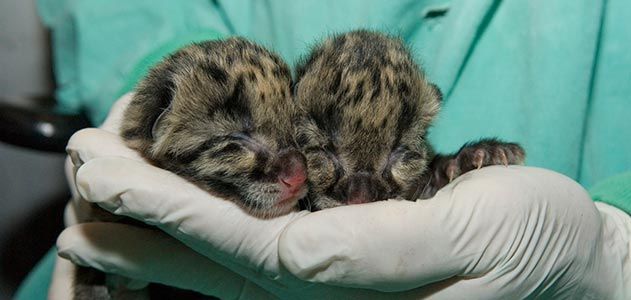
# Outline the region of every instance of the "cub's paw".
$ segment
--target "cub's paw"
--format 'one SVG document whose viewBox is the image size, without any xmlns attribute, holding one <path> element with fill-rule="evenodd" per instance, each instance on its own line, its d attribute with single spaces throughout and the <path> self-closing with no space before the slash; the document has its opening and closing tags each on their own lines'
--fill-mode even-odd
<svg viewBox="0 0 631 300">
<path fill-rule="evenodd" d="M 525 151 L 521 146 L 515 143 L 509 143 L 500 141 L 496 139 L 482 139 L 477 142 L 467 143 L 461 148 L 447 164 L 445 172 L 450 182 L 457 177 L 469 171 L 492 165 L 503 165 L 505 166 L 519 164 L 523 164 L 525 160 Z"/>
</svg>

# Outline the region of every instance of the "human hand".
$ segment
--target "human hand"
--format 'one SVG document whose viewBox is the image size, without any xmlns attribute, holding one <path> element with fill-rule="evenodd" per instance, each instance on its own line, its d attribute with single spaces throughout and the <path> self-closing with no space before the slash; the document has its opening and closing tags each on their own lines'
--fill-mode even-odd
<svg viewBox="0 0 631 300">
<path fill-rule="evenodd" d="M 622 211 L 603 203 L 593 203 L 582 187 L 563 175 L 543 169 L 516 166 L 506 167 L 494 166 L 465 174 L 438 192 L 432 199 L 415 202 L 383 202 L 357 207 L 346 207 L 306 216 L 290 225 L 281 238 L 279 246 L 281 261 L 288 270 L 303 280 L 348 287 L 367 288 L 383 291 L 400 291 L 423 286 L 432 287 L 428 298 L 445 299 L 522 299 L 527 298 L 562 299 L 627 299 L 631 294 L 631 263 L 629 259 L 631 242 L 631 218 Z"/>
<path fill-rule="evenodd" d="M 166 284 L 224 298 L 243 297 L 319 298 L 332 295 L 343 298 L 389 298 L 390 294 L 378 291 L 314 284 L 298 279 L 283 268 L 278 259 L 278 242 L 281 234 L 290 223 L 309 212 L 295 212 L 273 219 L 260 219 L 249 215 L 234 203 L 215 197 L 179 176 L 122 154 L 125 150 L 102 157 L 96 157 L 105 149 L 99 143 L 124 145 L 116 135 L 97 129 L 89 129 L 76 134 L 69 144 L 69 148 L 82 144 L 77 154 L 82 164 L 77 173 L 77 188 L 83 198 L 97 203 L 114 214 L 129 216 L 156 226 L 183 242 L 186 246 L 158 231 L 113 223 L 90 223 L 71 226 L 62 233 L 58 241 L 59 254 L 81 265 L 92 267 L 131 278 Z M 120 202 L 130 198 L 144 199 L 134 204 Z M 149 205 L 152 211 L 144 210 L 134 205 Z M 87 182 L 84 178 L 98 179 L 99 183 Z M 409 292 L 401 292 L 400 296 L 411 297 Z M 118 203 L 110 206 L 109 199 Z M 133 186 L 124 187 L 125 183 Z"/>
<path fill-rule="evenodd" d="M 624 298 L 630 292 L 624 290 L 629 270 L 622 262 L 628 257 L 630 218 L 614 208 L 599 204 L 597 209 L 581 187 L 562 175 L 541 169 L 521 167 L 491 167 L 472 172 L 457 179 L 431 199 L 416 202 L 386 201 L 331 209 L 315 213 L 297 212 L 276 219 L 262 220 L 247 215 L 232 203 L 212 196 L 176 175 L 149 165 L 128 149 L 116 135 L 93 129 L 75 135 L 69 145 L 80 163 L 77 179 L 78 190 L 83 197 L 117 214 L 130 216 L 157 226 L 183 242 L 185 246 L 159 232 L 116 224 L 88 224 L 71 227 L 62 234 L 58 243 L 61 255 L 81 263 L 134 278 L 169 284 L 227 298 L 240 296 L 294 298 L 342 297 L 349 298 L 487 298 L 564 297 Z"/>
<path fill-rule="evenodd" d="M 311 288 L 316 285 L 297 279 L 279 266 L 277 254 L 277 240 L 284 227 L 292 220 L 308 212 L 298 212 L 271 220 L 258 219 L 245 213 L 234 203 L 214 197 L 178 176 L 150 165 L 137 153 L 127 147 L 116 133 L 127 97 L 114 107 L 103 129 L 86 129 L 75 134 L 69 142 L 67 149 L 72 161 L 71 178 L 80 178 L 83 171 L 90 169 L 89 165 L 103 163 L 104 168 L 97 177 L 104 179 L 118 178 L 130 183 L 136 181 L 145 187 L 130 194 L 150 192 L 145 200 L 151 201 L 151 206 L 157 209 L 162 206 L 164 216 L 169 215 L 173 220 L 153 219 L 149 216 L 134 216 L 140 220 L 162 227 L 165 231 L 189 241 L 207 257 L 199 255 L 175 240 L 159 232 L 116 223 L 90 223 L 70 226 L 60 237 L 58 243 L 61 256 L 72 259 L 76 263 L 132 278 L 146 279 L 219 296 L 230 298 L 235 294 L 269 298 L 270 293 L 259 286 L 274 290 L 274 296 L 296 293 L 303 295 L 374 296 L 379 298 L 380 292 L 336 287 Z M 68 253 L 80 248 L 98 256 L 116 261 L 101 264 Z M 144 262 L 146 268 L 137 269 L 136 275 L 123 268 L 115 268 L 116 263 L 128 262 L 130 257 Z M 77 184 L 71 183 L 78 188 L 76 198 L 83 202 L 92 186 L 85 186 L 80 179 Z M 73 224 L 80 222 L 82 213 L 74 208 L 69 210 Z M 147 253 L 147 249 L 168 249 L 169 259 L 161 258 L 165 252 L 155 251 L 155 255 Z M 168 272 L 169 268 L 188 271 L 183 272 Z M 103 187 L 102 192 L 109 193 L 109 187 Z M 188 208 L 176 208 L 185 202 Z M 216 263 L 208 257 L 221 261 L 222 265 Z M 223 228 L 214 231 L 208 228 Z M 200 271 L 191 273 L 193 268 Z M 122 173 L 115 175 L 109 171 Z M 181 223 L 174 225 L 167 222 Z M 125 264 L 130 267 L 135 264 Z M 126 213 L 114 212 L 122 215 Z"/>
<path fill-rule="evenodd" d="M 73 165 L 73 159 L 77 162 L 78 157 L 71 157 L 76 153 L 70 150 L 64 165 L 67 182 L 71 193 L 71 197 L 66 206 L 64 213 L 64 223 L 67 228 L 80 223 L 89 222 L 98 222 L 98 219 L 111 221 L 121 218 L 101 210 L 95 209 L 95 205 L 82 198 L 77 191 L 74 179 L 78 166 Z M 57 256 L 48 293 L 48 299 L 69 299 L 73 298 L 77 270 L 75 265 L 71 262 Z M 112 106 L 109 116 L 101 126 L 100 129 L 112 133 L 118 133 L 123 112 L 132 98 L 132 94 L 130 93 L 123 96 Z M 123 285 L 131 290 L 138 290 L 143 288 L 148 283 L 140 281 L 130 281 L 121 277 L 113 276 L 109 279 L 115 279 L 119 285 Z M 129 148 L 126 155 L 135 157 L 142 160 L 139 155 Z M 108 153 L 113 150 L 108 148 L 109 145 L 103 144 L 104 148 L 100 150 Z M 135 295 L 135 292 L 130 291 L 129 297 Z"/>
</svg>

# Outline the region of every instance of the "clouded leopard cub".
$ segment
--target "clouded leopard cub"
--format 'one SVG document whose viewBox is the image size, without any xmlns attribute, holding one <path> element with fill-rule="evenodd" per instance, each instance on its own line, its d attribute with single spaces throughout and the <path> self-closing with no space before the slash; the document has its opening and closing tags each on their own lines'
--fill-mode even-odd
<svg viewBox="0 0 631 300">
<path fill-rule="evenodd" d="M 297 112 L 291 96 L 291 74 L 287 65 L 275 54 L 242 38 L 232 38 L 220 41 L 210 41 L 183 48 L 152 69 L 146 78 L 137 86 L 134 97 L 125 114 L 121 132 L 129 146 L 139 151 L 157 165 L 189 179 L 215 194 L 233 201 L 255 216 L 268 217 L 283 215 L 294 209 L 298 200 L 306 194 L 306 168 L 303 156 L 297 150 L 293 142 L 293 130 Z"/>
<path fill-rule="evenodd" d="M 264 218 L 282 215 L 296 209 L 298 200 L 307 194 L 305 160 L 293 143 L 293 127 L 297 112 L 291 96 L 291 74 L 289 68 L 278 56 L 259 46 L 242 38 L 232 38 L 220 41 L 210 41 L 188 46 L 171 55 L 151 69 L 146 77 L 137 85 L 133 98 L 125 112 L 121 126 L 121 134 L 126 143 L 156 165 L 187 178 L 215 195 L 231 200 L 253 215 Z M 105 275 L 97 270 L 80 267 L 77 272 L 74 289 L 74 299 L 121 299 L 125 297 L 138 297 L 139 292 L 131 292 L 120 286 L 106 286 Z"/>
<path fill-rule="evenodd" d="M 429 83 L 402 41 L 379 33 L 361 30 L 334 36 L 317 45 L 306 59 L 298 66 L 294 98 L 304 114 L 297 126 L 296 140 L 307 161 L 308 176 L 310 184 L 309 203 L 314 210 L 349 204 L 362 203 L 395 198 L 415 199 L 428 198 L 454 178 L 467 171 L 491 164 L 518 164 L 524 161 L 524 150 L 517 144 L 500 142 L 494 139 L 487 139 L 465 145 L 454 155 L 435 154 L 426 139 L 427 130 L 439 110 L 442 95 L 437 86 Z"/>
</svg>

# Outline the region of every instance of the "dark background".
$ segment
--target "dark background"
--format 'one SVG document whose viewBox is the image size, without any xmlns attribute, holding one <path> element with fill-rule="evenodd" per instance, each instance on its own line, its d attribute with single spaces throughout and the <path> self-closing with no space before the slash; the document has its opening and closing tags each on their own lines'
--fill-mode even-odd
<svg viewBox="0 0 631 300">
<path fill-rule="evenodd" d="M 55 238 L 62 226 L 63 206 L 68 197 L 63 170 L 64 155 L 27 149 L 0 142 L 0 299 L 10 299 L 18 284 L 37 261 L 54 243 Z M 50 105 L 50 101 L 54 88 L 50 58 L 50 49 L 48 33 L 39 20 L 36 10 L 35 0 L 1 0 L 0 5 L 0 104 L 7 104 L 23 106 Z"/>
</svg>

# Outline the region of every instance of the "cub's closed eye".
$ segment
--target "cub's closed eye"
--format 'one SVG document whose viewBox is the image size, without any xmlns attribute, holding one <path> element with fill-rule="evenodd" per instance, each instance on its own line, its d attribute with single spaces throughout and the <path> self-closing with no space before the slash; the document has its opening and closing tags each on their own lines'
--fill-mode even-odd
<svg viewBox="0 0 631 300">
<path fill-rule="evenodd" d="M 336 180 L 343 176 L 344 170 L 336 154 L 330 151 L 328 151 L 320 147 L 310 147 L 303 150 L 303 154 L 304 153 L 307 159 L 308 168 L 316 169 L 329 168 Z"/>
<path fill-rule="evenodd" d="M 408 151 L 403 155 L 402 160 L 404 163 L 407 162 L 414 160 L 418 160 L 423 158 L 423 155 L 417 152 L 413 151 Z"/>
<path fill-rule="evenodd" d="M 386 164 L 383 170 L 384 176 L 389 175 L 397 165 L 403 165 L 408 164 L 412 162 L 420 160 L 424 157 L 421 153 L 411 150 L 406 146 L 401 145 L 397 147 L 391 152 L 389 156 Z"/>
<path fill-rule="evenodd" d="M 400 158 L 408 152 L 408 151 L 407 147 L 402 146 L 398 146 L 392 150 L 389 156 L 389 159 L 390 161 L 395 160 Z"/>
<path fill-rule="evenodd" d="M 327 153 L 326 153 L 325 149 L 319 146 L 311 146 L 313 147 L 309 147 L 302 149 L 302 152 L 306 155 L 321 155 L 325 157 L 327 157 Z"/>
<path fill-rule="evenodd" d="M 405 164 L 416 161 L 425 159 L 425 155 L 416 151 L 410 150 L 406 147 L 402 146 L 391 152 L 390 156 L 388 160 L 387 169 L 391 168 L 395 163 L 400 163 Z"/>
<path fill-rule="evenodd" d="M 237 143 L 233 142 L 232 142 L 222 147 L 218 152 L 217 150 L 218 154 L 222 154 L 224 155 L 228 154 L 232 154 L 240 152 L 243 150 L 242 146 Z"/>
<path fill-rule="evenodd" d="M 297 134 L 295 138 L 295 141 L 298 146 L 302 148 L 320 148 L 322 143 L 327 141 L 326 140 L 322 141 L 322 138 L 315 134 L 310 134 L 306 132 L 302 132 L 298 134 Z"/>
<path fill-rule="evenodd" d="M 306 146 L 309 142 L 309 138 L 305 133 L 301 133 L 297 135 L 295 140 L 296 144 L 300 147 L 302 147 Z"/>
<path fill-rule="evenodd" d="M 270 150 L 269 145 L 267 145 L 265 141 L 261 141 L 249 135 L 249 133 L 243 132 L 234 132 L 224 137 L 230 142 L 224 147 L 227 152 L 231 150 L 237 152 L 241 151 L 245 151 L 255 153 L 258 155 L 263 155 L 268 156 Z M 237 146 L 240 149 L 236 149 Z M 231 146 L 229 145 L 234 144 Z"/>
<path fill-rule="evenodd" d="M 237 140 L 248 140 L 252 138 L 246 133 L 240 132 L 234 132 L 236 133 L 232 133 L 227 136 L 229 138 Z"/>
</svg>

